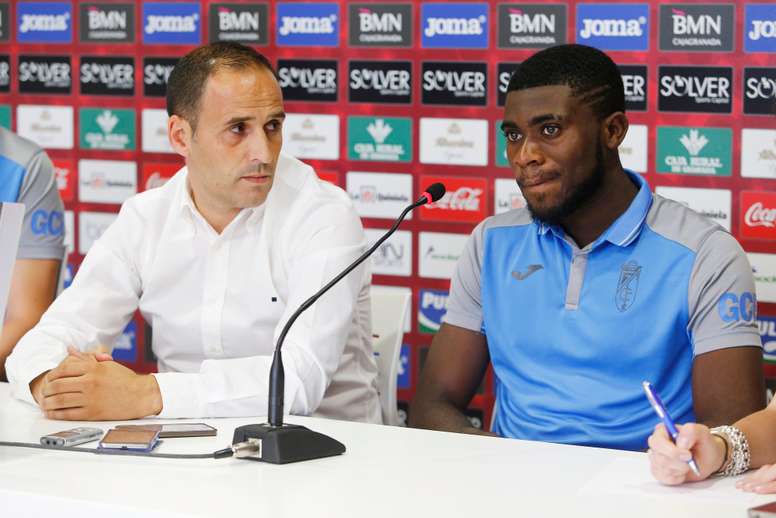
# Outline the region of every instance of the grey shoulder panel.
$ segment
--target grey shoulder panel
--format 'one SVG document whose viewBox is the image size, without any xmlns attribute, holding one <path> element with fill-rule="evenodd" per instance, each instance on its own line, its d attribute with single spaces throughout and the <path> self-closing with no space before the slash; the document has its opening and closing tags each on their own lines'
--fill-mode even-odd
<svg viewBox="0 0 776 518">
<path fill-rule="evenodd" d="M 709 236 L 717 232 L 729 233 L 722 226 L 680 203 L 653 193 L 653 202 L 647 215 L 646 224 L 656 233 L 687 248 L 693 252 L 697 252 Z"/>
</svg>

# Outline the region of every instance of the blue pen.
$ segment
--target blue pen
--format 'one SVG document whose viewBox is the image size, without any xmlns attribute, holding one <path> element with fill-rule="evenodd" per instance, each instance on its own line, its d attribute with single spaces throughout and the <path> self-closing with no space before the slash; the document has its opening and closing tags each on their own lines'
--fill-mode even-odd
<svg viewBox="0 0 776 518">
<path fill-rule="evenodd" d="M 668 413 L 658 394 L 648 381 L 643 381 L 642 384 L 644 391 L 652 407 L 662 421 L 675 444 L 678 435 L 678 431 L 672 419 Z M 691 457 L 688 463 L 693 472 L 698 476 L 701 476 L 697 465 L 692 457 Z"/>
</svg>

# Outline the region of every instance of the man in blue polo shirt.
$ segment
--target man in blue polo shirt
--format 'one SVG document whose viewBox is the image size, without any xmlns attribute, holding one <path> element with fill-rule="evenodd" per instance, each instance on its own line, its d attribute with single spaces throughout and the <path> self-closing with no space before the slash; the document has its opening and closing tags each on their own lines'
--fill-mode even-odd
<svg viewBox="0 0 776 518">
<path fill-rule="evenodd" d="M 755 320 L 756 305 L 751 268 L 741 247 L 724 229 L 682 205 L 652 194 L 643 178 L 622 168 L 617 150 L 628 129 L 622 81 L 616 65 L 601 51 L 580 45 L 563 45 L 539 52 L 521 64 L 509 82 L 503 126 L 507 155 L 528 207 L 485 219 L 473 232 L 453 277 L 445 322 L 435 336 L 410 414 L 412 426 L 477 434 L 463 414 L 489 363 L 494 367 L 496 400 L 493 427 L 494 434 L 515 438 L 626 449 L 643 449 L 657 419 L 642 393 L 641 380 L 650 380 L 660 393 L 670 413 L 680 422 L 698 421 L 713 425 L 731 422 L 764 406 L 761 344 Z"/>
<path fill-rule="evenodd" d="M 34 143 L 0 127 L 0 202 L 17 202 L 25 205 L 25 214 L 16 261 L 14 265 L 5 319 L 0 319 L 0 381 L 6 381 L 5 360 L 21 337 L 37 323 L 54 298 L 64 253 L 64 222 L 63 205 L 58 192 L 52 163 L 44 151 Z"/>
</svg>

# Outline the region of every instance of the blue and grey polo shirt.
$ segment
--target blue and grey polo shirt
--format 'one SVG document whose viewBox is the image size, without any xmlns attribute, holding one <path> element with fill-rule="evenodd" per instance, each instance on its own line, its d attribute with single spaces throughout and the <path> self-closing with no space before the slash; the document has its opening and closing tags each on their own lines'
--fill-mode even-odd
<svg viewBox="0 0 776 518">
<path fill-rule="evenodd" d="M 34 143 L 0 127 L 0 202 L 16 202 L 25 204 L 25 213 L 17 259 L 62 259 L 64 254 L 64 208 L 58 192 L 52 163 L 44 151 Z"/>
<path fill-rule="evenodd" d="M 740 346 L 761 346 L 755 315 L 754 281 L 747 257 L 735 239 L 722 227 L 678 203 L 651 193 L 643 177 L 627 172 L 640 189 L 630 206 L 598 239 L 581 249 L 559 228 L 534 221 L 526 208 L 487 218 L 474 229 L 452 280 L 445 323 L 485 334 L 496 379 L 496 407 L 493 430 L 501 435 L 523 439 L 637 450 L 642 449 L 657 420 L 641 389 L 641 381 L 648 380 L 656 387 L 673 418 L 679 422 L 694 421 L 691 373 L 694 356 L 719 349 Z"/>
</svg>

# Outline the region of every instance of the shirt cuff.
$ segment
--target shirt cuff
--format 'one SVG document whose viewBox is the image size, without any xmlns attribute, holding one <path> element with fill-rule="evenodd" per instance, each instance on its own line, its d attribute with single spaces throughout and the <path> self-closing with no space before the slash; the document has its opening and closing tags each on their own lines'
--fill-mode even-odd
<svg viewBox="0 0 776 518">
<path fill-rule="evenodd" d="M 43 373 L 55 368 L 60 364 L 50 360 L 38 365 L 35 369 L 24 371 L 15 379 L 11 385 L 12 396 L 18 399 L 32 404 L 37 406 L 38 405 L 33 396 L 30 389 L 30 382 Z"/>
<path fill-rule="evenodd" d="M 157 417 L 164 418 L 174 418 L 207 417 L 206 405 L 199 392 L 199 385 L 198 374 L 186 373 L 154 373 L 162 398 L 162 409 Z"/>
</svg>

